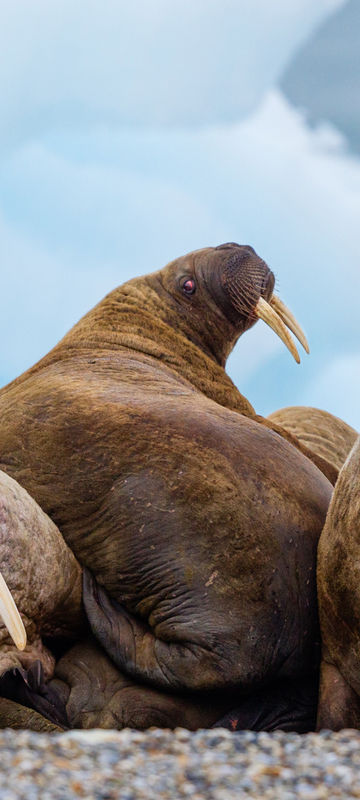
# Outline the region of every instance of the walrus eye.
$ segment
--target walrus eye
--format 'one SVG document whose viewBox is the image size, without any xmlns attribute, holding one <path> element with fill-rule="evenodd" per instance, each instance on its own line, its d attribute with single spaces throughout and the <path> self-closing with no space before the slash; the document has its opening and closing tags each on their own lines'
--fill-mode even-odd
<svg viewBox="0 0 360 800">
<path fill-rule="evenodd" d="M 191 295 L 195 293 L 196 287 L 195 280 L 191 278 L 188 278 L 183 282 L 182 287 L 183 292 L 187 295 Z"/>
</svg>

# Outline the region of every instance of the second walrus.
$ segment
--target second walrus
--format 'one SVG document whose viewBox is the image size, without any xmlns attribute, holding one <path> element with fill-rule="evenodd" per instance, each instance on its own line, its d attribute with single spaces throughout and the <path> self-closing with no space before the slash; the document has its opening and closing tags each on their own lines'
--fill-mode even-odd
<svg viewBox="0 0 360 800">
<path fill-rule="evenodd" d="M 92 631 L 120 670 L 135 680 L 169 692 L 204 692 L 236 689 L 247 696 L 282 679 L 299 684 L 318 668 L 319 644 L 315 574 L 316 548 L 332 492 L 336 469 L 274 424 L 257 417 L 249 402 L 241 395 L 224 370 L 226 359 L 239 337 L 261 316 L 276 330 L 298 361 L 297 351 L 285 325 L 289 326 L 306 347 L 302 332 L 287 308 L 273 295 L 274 275 L 251 247 L 231 243 L 194 252 L 145 277 L 134 279 L 115 290 L 87 314 L 47 356 L 0 392 L 0 468 L 16 479 L 54 521 L 84 569 L 84 601 Z M 289 719 L 299 717 L 295 707 L 288 712 Z"/>
</svg>

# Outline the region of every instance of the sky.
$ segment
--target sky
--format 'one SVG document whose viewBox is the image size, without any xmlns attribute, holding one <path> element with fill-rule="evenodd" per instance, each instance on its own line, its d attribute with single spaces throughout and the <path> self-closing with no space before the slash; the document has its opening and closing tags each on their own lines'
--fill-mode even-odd
<svg viewBox="0 0 360 800">
<path fill-rule="evenodd" d="M 0 359 L 0 386 L 6 383 L 46 353 L 82 315 L 114 287 L 133 276 L 144 274 L 191 250 L 228 241 L 251 244 L 274 271 L 280 296 L 292 309 L 308 334 L 311 352 L 298 367 L 273 333 L 260 322 L 240 340 L 229 360 L 227 369 L 242 393 L 264 414 L 286 405 L 305 404 L 325 408 L 360 429 L 360 358 L 358 301 L 360 286 L 358 234 L 360 194 L 360 160 L 350 154 L 342 134 L 325 121 L 315 128 L 308 126 L 305 110 L 294 108 L 279 89 L 280 78 L 293 56 L 328 16 L 344 4 L 337 0 L 219 0 L 110 0 L 105 4 L 96 0 L 31 0 L 2 0 L 0 14 L 0 243 L 2 285 L 0 325 L 3 344 Z"/>
</svg>

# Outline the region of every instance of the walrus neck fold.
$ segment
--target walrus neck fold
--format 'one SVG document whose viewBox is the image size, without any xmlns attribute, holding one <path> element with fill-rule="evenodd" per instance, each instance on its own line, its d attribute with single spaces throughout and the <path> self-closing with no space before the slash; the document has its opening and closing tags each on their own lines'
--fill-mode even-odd
<svg viewBox="0 0 360 800">
<path fill-rule="evenodd" d="M 182 334 L 200 350 L 224 369 L 228 357 L 240 335 L 240 333 L 232 323 L 228 321 L 222 312 L 212 300 L 211 296 L 206 298 L 207 302 L 201 315 L 190 304 L 187 310 L 173 293 L 168 291 L 163 281 L 162 273 L 158 272 L 147 277 L 148 288 L 153 292 L 159 317 L 178 333 Z"/>
<path fill-rule="evenodd" d="M 251 404 L 238 390 L 212 352 L 197 341 L 200 336 L 195 330 L 192 336 L 187 328 L 186 322 L 180 321 L 180 324 L 174 324 L 174 320 L 179 321 L 179 313 L 175 318 L 175 309 L 171 319 L 165 302 L 156 294 L 156 315 L 153 311 L 154 291 L 150 285 L 142 293 L 142 307 L 139 308 L 139 288 L 134 286 L 125 285 L 125 293 L 116 290 L 112 301 L 116 303 L 122 321 L 116 332 L 116 340 L 122 347 L 126 347 L 156 358 L 202 393 L 224 406 L 235 409 L 246 415 L 253 416 L 255 412 Z M 101 311 L 101 319 L 104 319 L 104 306 Z"/>
<path fill-rule="evenodd" d="M 212 353 L 203 348 L 182 329 L 182 325 L 171 324 L 165 312 L 164 306 L 152 287 L 145 281 L 135 279 L 113 291 L 79 321 L 49 354 L 22 376 L 16 379 L 17 383 L 55 362 L 74 358 L 84 360 L 90 352 L 93 364 L 96 359 L 110 358 L 116 364 L 116 352 L 122 353 L 124 349 L 157 359 L 162 369 L 169 369 L 183 381 L 187 381 L 195 389 L 221 405 L 250 417 L 255 416 L 255 411 L 251 404 L 240 392 Z"/>
</svg>

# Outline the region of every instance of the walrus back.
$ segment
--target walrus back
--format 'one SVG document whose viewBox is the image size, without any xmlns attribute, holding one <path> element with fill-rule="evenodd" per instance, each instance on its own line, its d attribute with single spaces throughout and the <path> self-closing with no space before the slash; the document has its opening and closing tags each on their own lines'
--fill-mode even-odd
<svg viewBox="0 0 360 800">
<path fill-rule="evenodd" d="M 168 686 L 194 688 L 240 684 L 246 686 L 264 680 L 268 672 L 310 670 L 316 666 L 315 642 L 317 627 L 315 576 L 316 548 L 332 489 L 320 470 L 277 434 L 201 394 L 187 381 L 147 357 L 126 351 L 89 360 L 83 353 L 65 361 L 50 364 L 0 395 L 2 467 L 19 481 L 54 520 L 79 561 L 90 568 L 103 587 L 131 614 L 142 617 L 161 640 L 175 643 L 197 642 L 198 657 L 188 671 L 174 664 L 174 675 Z M 149 655 L 149 680 L 161 685 L 161 668 L 152 673 Z M 264 636 L 268 642 L 266 660 L 257 644 Z M 136 655 L 134 667 L 126 663 L 128 671 L 140 669 L 140 654 Z M 182 612 L 179 620 L 176 608 L 181 599 Z"/>
<path fill-rule="evenodd" d="M 296 406 L 286 408 L 276 411 L 269 415 L 268 419 L 289 431 L 312 451 L 328 461 L 336 470 L 340 470 L 355 442 L 358 435 L 356 430 L 339 418 L 323 410 L 310 407 Z"/>
</svg>

